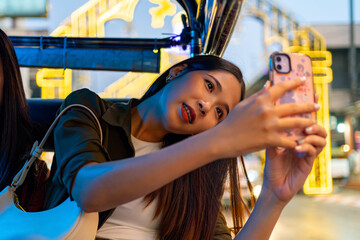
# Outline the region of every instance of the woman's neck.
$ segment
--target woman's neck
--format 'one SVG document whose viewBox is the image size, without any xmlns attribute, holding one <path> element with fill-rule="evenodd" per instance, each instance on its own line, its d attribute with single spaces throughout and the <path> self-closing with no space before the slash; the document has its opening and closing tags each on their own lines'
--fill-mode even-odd
<svg viewBox="0 0 360 240">
<path fill-rule="evenodd" d="M 164 137 L 167 133 L 163 126 L 161 121 L 160 114 L 157 110 L 158 109 L 157 104 L 158 103 L 153 97 L 149 97 L 151 98 L 145 100 L 135 107 L 131 109 L 131 132 L 133 136 L 141 140 L 151 142 L 158 142 L 162 141 Z"/>
</svg>

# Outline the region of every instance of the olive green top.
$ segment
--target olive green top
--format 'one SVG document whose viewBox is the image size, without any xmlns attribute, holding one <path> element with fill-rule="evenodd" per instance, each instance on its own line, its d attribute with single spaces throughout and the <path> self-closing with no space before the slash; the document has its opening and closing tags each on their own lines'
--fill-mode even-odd
<svg viewBox="0 0 360 240">
<path fill-rule="evenodd" d="M 69 197 L 71 188 L 77 172 L 82 166 L 90 162 L 103 162 L 134 157 L 134 150 L 131 141 L 131 116 L 130 109 L 140 103 L 136 98 L 126 102 L 113 103 L 102 99 L 96 94 L 87 89 L 83 89 L 74 92 L 69 95 L 62 104 L 59 111 L 72 104 L 81 104 L 87 106 L 95 113 L 101 125 L 103 133 L 103 144 L 100 143 L 100 136 L 96 121 L 87 110 L 75 107 L 68 110 L 60 119 L 54 131 L 54 136 L 55 156 L 52 164 L 51 173 L 52 182 L 50 184 L 45 203 L 45 210 L 56 206 Z M 214 238 L 216 240 L 227 240 L 232 238 L 229 229 L 227 228 L 225 219 L 221 213 L 217 220 Z M 110 215 L 114 209 L 99 213 L 99 228 Z"/>
</svg>

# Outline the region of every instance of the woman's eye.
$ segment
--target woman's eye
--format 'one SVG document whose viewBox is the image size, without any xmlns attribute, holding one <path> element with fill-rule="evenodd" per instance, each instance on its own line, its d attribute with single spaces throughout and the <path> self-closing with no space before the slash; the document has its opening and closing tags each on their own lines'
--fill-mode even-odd
<svg viewBox="0 0 360 240">
<path fill-rule="evenodd" d="M 221 109 L 220 108 L 216 108 L 217 113 L 218 117 L 218 119 L 221 119 L 223 115 L 223 113 Z"/>
<path fill-rule="evenodd" d="M 214 87 L 213 86 L 213 85 L 210 81 L 206 80 L 205 80 L 208 88 L 210 91 L 211 92 L 212 92 Z"/>
</svg>

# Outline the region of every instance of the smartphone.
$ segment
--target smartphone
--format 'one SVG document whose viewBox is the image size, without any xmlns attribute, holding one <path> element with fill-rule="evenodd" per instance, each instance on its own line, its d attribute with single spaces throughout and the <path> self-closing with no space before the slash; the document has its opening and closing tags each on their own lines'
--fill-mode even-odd
<svg viewBox="0 0 360 240">
<path fill-rule="evenodd" d="M 275 52 L 271 54 L 269 63 L 269 77 L 272 85 L 275 85 L 281 82 L 296 78 L 305 78 L 305 83 L 299 87 L 293 90 L 287 92 L 274 104 L 295 103 L 314 103 L 315 96 L 314 93 L 314 88 L 312 66 L 311 58 L 307 55 L 298 53 L 291 53 Z M 305 137 L 303 130 L 299 129 L 287 130 L 289 131 L 284 132 L 285 135 L 295 140 L 299 140 Z M 296 115 L 291 117 L 296 117 L 311 118 L 315 120 L 316 117 L 315 112 L 312 113 Z"/>
</svg>

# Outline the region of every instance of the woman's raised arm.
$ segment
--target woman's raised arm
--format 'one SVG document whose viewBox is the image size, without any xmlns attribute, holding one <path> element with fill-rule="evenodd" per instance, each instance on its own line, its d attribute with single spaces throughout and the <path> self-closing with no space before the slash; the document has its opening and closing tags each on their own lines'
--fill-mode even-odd
<svg viewBox="0 0 360 240">
<path fill-rule="evenodd" d="M 74 199 L 87 211 L 103 211 L 145 195 L 161 187 L 179 177 L 195 169 L 221 158 L 233 157 L 270 146 L 278 146 L 295 148 L 296 142 L 282 136 L 279 131 L 295 127 L 306 128 L 313 124 L 312 120 L 307 119 L 285 118 L 281 117 L 299 113 L 311 112 L 316 110 L 315 105 L 297 105 L 289 104 L 288 109 L 274 108 L 274 101 L 285 92 L 302 84 L 301 80 L 293 80 L 260 92 L 238 104 L 224 121 L 212 129 L 188 138 L 181 142 L 144 156 L 96 164 L 88 164 L 82 167 L 78 172 L 71 191 Z"/>
</svg>

